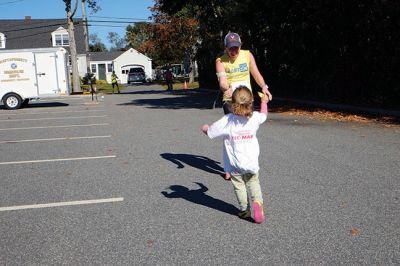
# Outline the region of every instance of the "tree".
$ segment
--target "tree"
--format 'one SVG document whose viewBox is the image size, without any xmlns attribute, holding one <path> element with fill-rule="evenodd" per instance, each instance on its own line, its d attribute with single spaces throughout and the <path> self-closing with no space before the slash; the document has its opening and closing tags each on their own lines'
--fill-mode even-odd
<svg viewBox="0 0 400 266">
<path fill-rule="evenodd" d="M 69 43 L 71 60 L 72 68 L 73 88 L 73 92 L 79 92 L 81 91 L 79 75 L 77 63 L 77 55 L 75 38 L 74 27 L 74 17 L 77 10 L 79 0 L 75 0 L 75 4 L 73 9 L 71 5 L 71 0 L 62 0 L 65 4 L 65 10 L 67 14 L 67 19 L 69 39 Z M 91 8 L 95 8 L 97 5 L 95 0 L 87 0 L 88 4 Z"/>
<path fill-rule="evenodd" d="M 137 22 L 133 25 L 128 25 L 126 29 L 126 32 L 125 39 L 131 47 L 139 51 L 140 52 L 146 53 L 146 49 L 145 48 L 146 42 L 150 39 L 151 33 L 150 29 L 151 25 L 149 23 L 145 22 Z"/>
<path fill-rule="evenodd" d="M 89 75 L 91 71 L 90 64 L 90 54 L 89 56 L 90 49 L 88 31 L 88 26 L 86 14 L 86 0 L 81 0 L 81 8 L 82 14 L 83 28 L 85 44 L 86 60 L 87 71 L 87 75 Z M 89 7 L 92 9 L 92 13 L 94 13 L 101 9 L 98 7 L 95 1 L 91 1 L 89 0 L 88 3 Z"/>
<path fill-rule="evenodd" d="M 163 65 L 171 63 L 181 63 L 186 55 L 192 63 L 194 57 L 198 38 L 196 29 L 198 25 L 196 20 L 187 12 L 181 12 L 172 16 L 170 16 L 161 10 L 157 2 L 151 10 L 152 12 L 153 23 L 135 23 L 135 25 L 127 27 L 126 39 L 129 43 L 130 46 L 147 55 L 153 59 L 154 65 Z"/>
<path fill-rule="evenodd" d="M 157 0 L 155 6 L 163 12 L 173 17 L 186 9 L 199 21 L 197 31 L 200 37 L 198 45 L 197 56 L 199 67 L 199 80 L 200 86 L 217 88 L 214 65 L 216 56 L 223 50 L 222 43 L 223 36 L 229 31 L 235 31 L 241 35 L 244 49 L 250 49 L 256 58 L 257 63 L 276 95 L 298 98 L 304 98 L 369 105 L 373 104 L 381 107 L 394 106 L 399 107 L 400 89 L 396 78 L 400 63 L 400 31 L 396 30 L 399 24 L 400 5 L 398 0 L 333 0 L 311 1 L 273 0 L 211 0 L 207 1 L 199 0 L 180 1 L 176 0 Z"/>
<path fill-rule="evenodd" d="M 125 39 L 120 37 L 117 32 L 109 32 L 107 38 L 112 45 L 113 43 L 113 45 L 110 49 L 110 51 L 121 51 L 126 50 L 126 44 L 127 46 Z"/>
<path fill-rule="evenodd" d="M 200 86 L 215 88 L 217 87 L 217 82 L 215 74 L 215 58 L 222 48 L 221 46 L 223 35 L 223 22 L 225 17 L 222 14 L 223 10 L 239 1 L 227 0 L 211 0 L 207 1 L 195 0 L 186 1 L 168 0 L 157 0 L 154 7 L 161 13 L 165 13 L 169 16 L 175 17 L 181 15 L 188 18 L 194 19 L 196 22 L 196 26 L 192 28 L 193 32 L 193 43 L 192 58 L 195 58 L 198 64 L 199 80 Z M 247 16 L 246 18 L 245 19 L 249 20 Z"/>
<path fill-rule="evenodd" d="M 104 43 L 102 43 L 100 38 L 99 38 L 97 34 L 90 34 L 89 39 L 90 41 L 89 48 L 91 52 L 103 52 L 107 51 L 107 49 Z"/>
</svg>

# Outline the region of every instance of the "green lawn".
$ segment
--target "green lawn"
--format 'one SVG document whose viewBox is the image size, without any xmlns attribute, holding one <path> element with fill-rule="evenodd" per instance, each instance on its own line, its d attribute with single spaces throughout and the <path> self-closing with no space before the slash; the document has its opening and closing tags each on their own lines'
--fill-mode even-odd
<svg viewBox="0 0 400 266">
<path fill-rule="evenodd" d="M 96 84 L 97 92 L 99 93 L 108 94 L 112 93 L 112 86 L 111 84 L 103 83 L 105 84 L 101 83 L 103 84 Z M 82 88 L 86 93 L 91 91 L 89 89 L 89 86 L 85 85 L 82 85 Z M 119 84 L 120 91 L 122 92 L 125 88 L 126 87 L 122 84 Z M 118 92 L 117 88 L 115 86 L 114 91 L 114 92 Z"/>
<path fill-rule="evenodd" d="M 174 80 L 173 83 L 173 90 L 180 90 L 184 88 L 184 82 L 178 80 Z M 187 85 L 188 89 L 194 89 L 199 88 L 199 84 L 196 80 L 196 82 L 190 83 L 187 82 Z M 166 85 L 165 81 L 155 81 L 155 83 L 161 85 L 165 90 L 167 89 L 167 85 Z"/>
<path fill-rule="evenodd" d="M 96 84 L 97 92 L 99 93 L 108 94 L 112 93 L 112 85 L 110 84 L 103 83 L 99 84 Z M 173 89 L 176 90 L 181 90 L 184 88 L 184 84 L 185 83 L 180 80 L 175 80 L 173 83 Z M 199 84 L 196 80 L 196 82 L 190 83 L 187 82 L 187 85 L 188 89 L 194 89 L 199 88 Z M 154 84 L 159 84 L 163 89 L 167 90 L 167 86 L 165 82 L 166 81 L 154 81 Z M 82 85 L 82 88 L 85 93 L 87 93 L 90 91 L 87 85 Z M 119 84 L 119 87 L 121 92 L 126 88 L 124 84 Z M 117 92 L 117 89 L 115 87 L 114 92 Z"/>
</svg>

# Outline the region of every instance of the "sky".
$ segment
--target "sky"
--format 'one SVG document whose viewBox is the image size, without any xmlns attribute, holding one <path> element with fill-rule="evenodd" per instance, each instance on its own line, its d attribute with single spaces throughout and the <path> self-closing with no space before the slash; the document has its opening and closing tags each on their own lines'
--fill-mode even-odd
<svg viewBox="0 0 400 266">
<path fill-rule="evenodd" d="M 103 43 L 109 48 L 111 45 L 107 39 L 108 32 L 116 32 L 121 37 L 125 37 L 125 29 L 129 22 L 147 21 L 151 14 L 149 7 L 153 6 L 154 0 L 95 0 L 102 9 L 96 13 L 91 13 L 90 9 L 85 9 L 89 21 L 108 21 L 106 22 L 94 22 L 90 23 L 89 34 L 97 34 Z M 66 18 L 65 3 L 61 0 L 0 0 L 0 19 L 23 19 L 27 16 L 31 16 L 32 19 L 49 19 Z M 79 0 L 77 13 L 75 17 L 81 17 L 81 5 Z M 71 2 L 75 5 L 75 0 Z"/>
</svg>

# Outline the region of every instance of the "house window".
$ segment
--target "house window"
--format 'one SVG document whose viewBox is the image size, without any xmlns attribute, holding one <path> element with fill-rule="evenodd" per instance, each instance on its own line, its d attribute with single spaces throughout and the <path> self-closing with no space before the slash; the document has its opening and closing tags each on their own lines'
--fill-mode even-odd
<svg viewBox="0 0 400 266">
<path fill-rule="evenodd" d="M 0 48 L 5 48 L 6 47 L 5 43 L 6 45 L 5 41 L 6 41 L 5 35 L 2 33 L 0 33 Z"/>
<path fill-rule="evenodd" d="M 96 73 L 97 71 L 96 64 L 91 64 L 91 71 L 92 73 Z"/>
<path fill-rule="evenodd" d="M 55 41 L 55 46 L 69 46 L 69 38 L 68 34 L 56 34 L 54 35 Z"/>
<path fill-rule="evenodd" d="M 113 65 L 111 64 L 107 64 L 107 66 L 108 72 L 112 72 L 113 70 Z"/>
</svg>

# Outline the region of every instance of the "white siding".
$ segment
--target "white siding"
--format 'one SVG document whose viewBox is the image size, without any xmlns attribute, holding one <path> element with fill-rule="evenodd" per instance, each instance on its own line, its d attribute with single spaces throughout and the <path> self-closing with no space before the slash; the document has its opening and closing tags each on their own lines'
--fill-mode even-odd
<svg viewBox="0 0 400 266">
<path fill-rule="evenodd" d="M 79 75 L 80 77 L 84 77 L 86 75 L 87 69 L 86 59 L 86 55 L 79 54 L 81 55 L 77 55 L 78 69 Z"/>
</svg>

